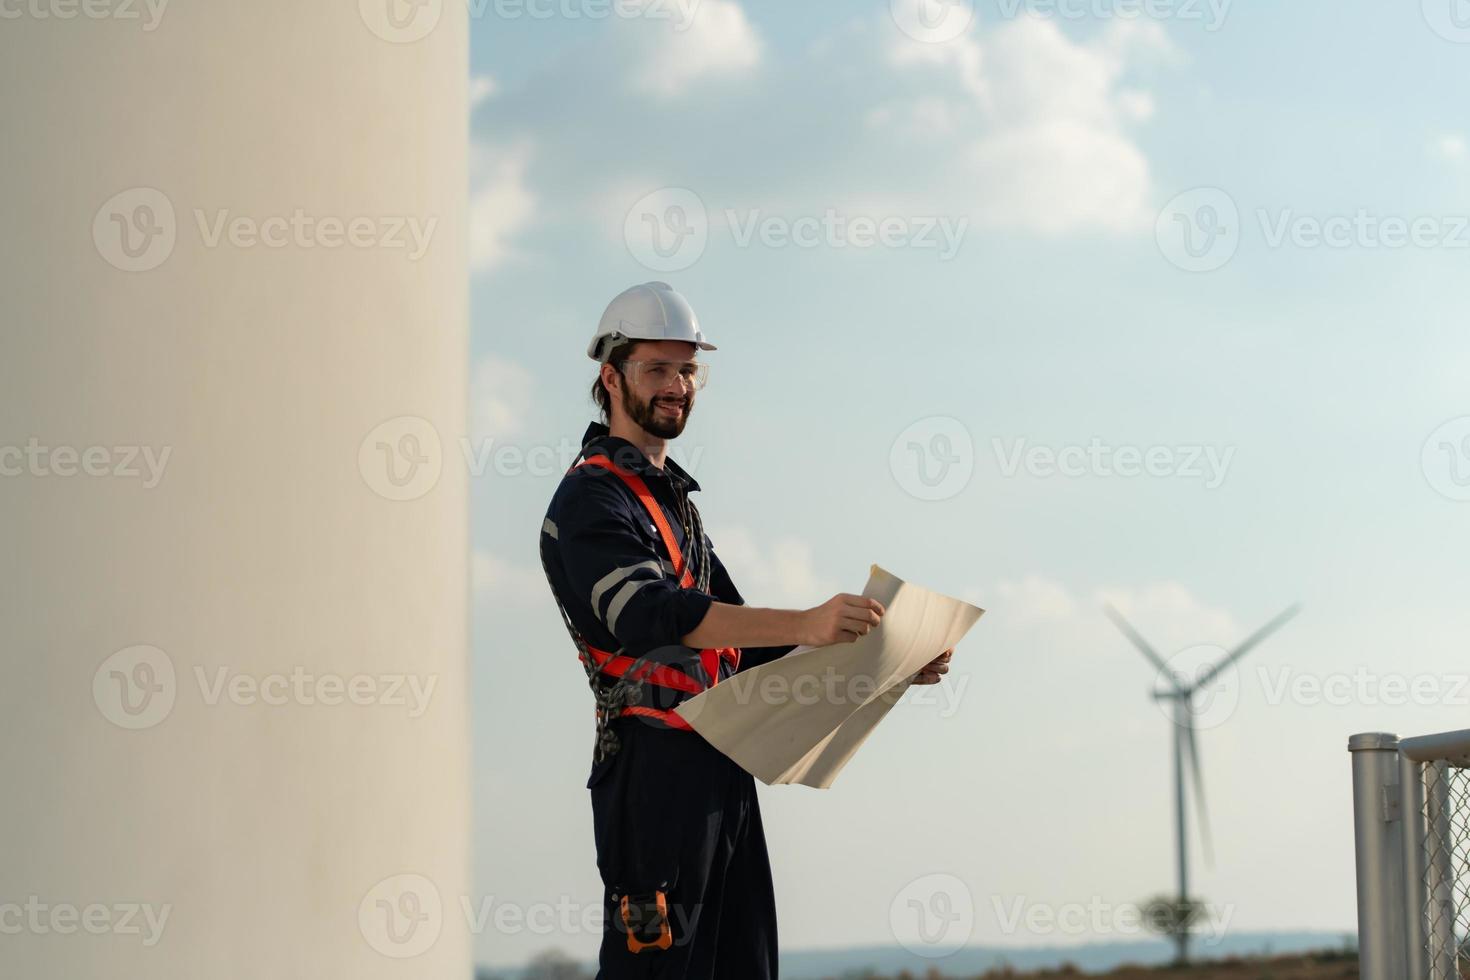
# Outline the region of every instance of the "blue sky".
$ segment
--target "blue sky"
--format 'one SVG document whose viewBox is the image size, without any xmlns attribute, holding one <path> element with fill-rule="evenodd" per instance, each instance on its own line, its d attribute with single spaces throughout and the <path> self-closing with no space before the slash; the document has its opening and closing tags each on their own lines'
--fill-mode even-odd
<svg viewBox="0 0 1470 980">
<path fill-rule="evenodd" d="M 1173 882 L 1167 721 L 1148 700 L 1152 672 L 1100 613 L 1111 600 L 1168 656 L 1201 644 L 1227 647 L 1296 599 L 1304 613 L 1243 663 L 1200 740 L 1217 859 L 1195 890 L 1230 913 L 1230 929 L 1354 927 L 1347 735 L 1364 729 L 1422 733 L 1466 724 L 1464 558 L 1470 543 L 1467 302 L 1470 198 L 1470 47 L 1444 2 L 1153 3 L 1151 16 L 1121 17 L 1127 2 L 949 4 L 927 37 L 905 3 L 672 2 L 621 17 L 569 0 L 548 17 L 493 3 L 472 5 L 473 444 L 491 453 L 474 478 L 477 899 L 529 908 L 594 902 L 598 892 L 586 792 L 591 700 L 537 565 L 537 528 L 560 471 L 493 453 L 574 448 L 592 413 L 585 346 L 606 301 L 631 283 L 664 278 L 690 298 L 718 352 L 676 457 L 693 465 L 711 538 L 749 601 L 803 607 L 863 585 L 870 562 L 990 610 L 959 650 L 946 696 L 898 707 L 830 792 L 783 786 L 762 791 L 786 947 L 901 941 L 891 905 L 925 875 L 953 875 L 972 909 L 971 943 L 1028 945 L 1127 936 L 1010 928 L 1001 909 L 1140 900 Z M 477 943 L 482 961 L 511 964 L 552 945 L 590 957 L 595 929 L 485 929 Z M 864 245 L 863 222 L 888 228 L 887 242 Z"/>
</svg>

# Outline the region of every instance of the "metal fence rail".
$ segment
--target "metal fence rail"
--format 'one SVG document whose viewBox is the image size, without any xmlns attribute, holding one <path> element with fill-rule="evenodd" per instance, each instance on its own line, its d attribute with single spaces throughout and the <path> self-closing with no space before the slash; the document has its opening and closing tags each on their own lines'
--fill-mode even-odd
<svg viewBox="0 0 1470 980">
<path fill-rule="evenodd" d="M 1361 980 L 1470 980 L 1470 729 L 1406 739 L 1385 732 L 1352 735 L 1347 746 L 1352 756 Z"/>
</svg>

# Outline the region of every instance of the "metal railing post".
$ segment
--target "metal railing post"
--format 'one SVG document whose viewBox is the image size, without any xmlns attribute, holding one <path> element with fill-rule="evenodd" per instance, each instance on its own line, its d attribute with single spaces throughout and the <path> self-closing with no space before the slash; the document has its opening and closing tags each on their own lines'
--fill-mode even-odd
<svg viewBox="0 0 1470 980">
<path fill-rule="evenodd" d="M 1359 939 L 1360 980 L 1404 980 L 1407 963 L 1405 935 L 1404 854 L 1399 776 L 1398 737 L 1387 733 L 1359 733 L 1349 738 L 1348 748 L 1352 758 Z"/>
</svg>

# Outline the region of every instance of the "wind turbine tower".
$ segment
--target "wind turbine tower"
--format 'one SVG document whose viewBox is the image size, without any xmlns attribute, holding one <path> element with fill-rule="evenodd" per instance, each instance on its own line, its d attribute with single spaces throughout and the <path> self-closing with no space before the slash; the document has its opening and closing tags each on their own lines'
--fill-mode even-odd
<svg viewBox="0 0 1470 980">
<path fill-rule="evenodd" d="M 1187 768 L 1193 784 L 1202 845 L 1208 859 L 1212 859 L 1210 837 L 1196 736 L 1197 694 L 1210 691 L 1210 686 L 1219 676 L 1297 614 L 1301 605 L 1293 605 L 1254 632 L 1217 662 L 1191 677 L 1177 667 L 1171 667 L 1113 606 L 1106 605 L 1105 612 L 1118 628 L 1157 670 L 1167 687 L 1152 692 L 1153 700 L 1171 702 L 1175 818 L 1175 835 L 1177 858 L 1177 903 L 1167 929 L 1176 946 L 1176 961 L 1182 964 L 1188 962 L 1190 934 L 1193 917 L 1189 887 L 1189 876 L 1185 776 Z"/>
</svg>

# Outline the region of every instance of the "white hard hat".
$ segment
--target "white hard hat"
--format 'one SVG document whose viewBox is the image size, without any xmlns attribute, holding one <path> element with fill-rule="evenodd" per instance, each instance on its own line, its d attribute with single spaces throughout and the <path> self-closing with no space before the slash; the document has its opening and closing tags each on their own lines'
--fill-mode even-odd
<svg viewBox="0 0 1470 980">
<path fill-rule="evenodd" d="M 686 299 L 665 282 L 652 281 L 629 288 L 614 298 L 603 313 L 595 335 L 588 347 L 588 356 L 600 362 L 606 359 L 613 349 L 625 340 L 674 340 L 694 343 L 701 350 L 716 350 L 715 345 L 707 342 L 699 327 L 698 319 Z"/>
</svg>

